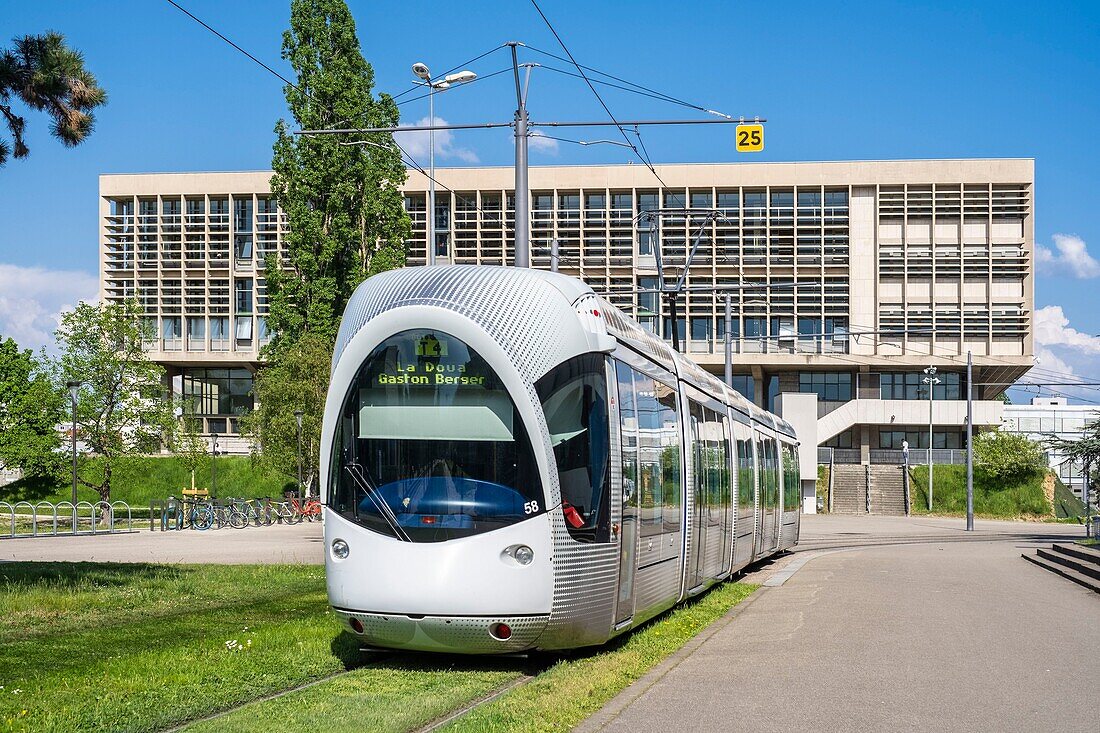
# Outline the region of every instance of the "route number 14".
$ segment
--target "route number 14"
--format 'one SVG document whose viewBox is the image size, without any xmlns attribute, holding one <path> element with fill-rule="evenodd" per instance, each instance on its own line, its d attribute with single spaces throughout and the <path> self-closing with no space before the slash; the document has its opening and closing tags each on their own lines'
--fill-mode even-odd
<svg viewBox="0 0 1100 733">
<path fill-rule="evenodd" d="M 761 152 L 764 148 L 764 129 L 762 124 L 742 124 L 737 126 L 735 131 L 736 139 L 736 148 L 737 152 Z"/>
</svg>

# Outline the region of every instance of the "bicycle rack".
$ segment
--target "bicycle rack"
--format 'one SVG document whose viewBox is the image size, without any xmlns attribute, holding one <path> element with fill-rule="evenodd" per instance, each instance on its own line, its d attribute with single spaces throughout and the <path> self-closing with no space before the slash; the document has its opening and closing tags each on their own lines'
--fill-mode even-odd
<svg viewBox="0 0 1100 733">
<path fill-rule="evenodd" d="M 113 502 L 102 501 L 94 502 L 81 501 L 75 505 L 67 500 L 56 504 L 46 501 L 20 501 L 13 503 L 0 501 L 0 523 L 7 515 L 6 533 L 0 528 L 0 538 L 32 537 L 86 534 L 108 534 L 133 531 L 133 517 L 131 508 L 125 501 L 117 500 Z M 20 516 L 30 517 L 30 532 L 21 531 L 17 521 Z M 85 510 L 90 524 L 89 530 L 83 533 L 80 528 L 81 514 Z M 116 523 L 116 518 L 121 518 L 124 511 L 126 518 L 126 529 L 121 529 L 121 521 Z M 97 524 L 106 519 L 106 528 L 100 529 Z M 71 518 L 68 528 L 61 526 Z"/>
</svg>

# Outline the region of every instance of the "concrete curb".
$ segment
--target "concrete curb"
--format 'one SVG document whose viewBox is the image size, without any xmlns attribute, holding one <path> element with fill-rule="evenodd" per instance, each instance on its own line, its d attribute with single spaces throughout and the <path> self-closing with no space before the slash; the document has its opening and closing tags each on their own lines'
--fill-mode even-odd
<svg viewBox="0 0 1100 733">
<path fill-rule="evenodd" d="M 716 633 L 730 624 L 769 588 L 781 586 L 806 564 L 819 557 L 863 548 L 847 548 L 811 552 L 795 559 L 761 584 L 757 590 L 720 618 L 716 620 L 638 680 L 628 686 L 590 717 L 573 729 L 577 733 L 597 733 L 616 719 L 618 715 L 646 693 L 667 674 L 693 653 Z"/>
<path fill-rule="evenodd" d="M 590 717 L 572 730 L 578 733 L 595 733 L 608 725 L 624 710 L 642 696 L 668 673 L 693 653 L 712 636 L 730 623 L 748 607 L 761 596 L 765 589 L 763 585 L 735 606 L 726 614 L 713 622 L 679 649 L 643 676 L 628 686 Z"/>
</svg>

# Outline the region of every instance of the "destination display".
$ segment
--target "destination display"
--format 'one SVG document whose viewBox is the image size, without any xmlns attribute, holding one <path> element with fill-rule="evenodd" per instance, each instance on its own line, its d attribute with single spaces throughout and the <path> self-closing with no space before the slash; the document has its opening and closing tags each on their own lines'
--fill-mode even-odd
<svg viewBox="0 0 1100 733">
<path fill-rule="evenodd" d="M 448 341 L 431 332 L 415 340 L 415 359 L 410 359 L 406 349 L 398 349 L 393 361 L 388 361 L 383 368 L 375 372 L 372 386 L 387 387 L 391 386 L 454 387 L 489 387 L 489 378 L 486 373 L 486 366 L 480 359 L 461 362 L 456 357 L 467 350 L 463 344 L 452 357 Z"/>
</svg>

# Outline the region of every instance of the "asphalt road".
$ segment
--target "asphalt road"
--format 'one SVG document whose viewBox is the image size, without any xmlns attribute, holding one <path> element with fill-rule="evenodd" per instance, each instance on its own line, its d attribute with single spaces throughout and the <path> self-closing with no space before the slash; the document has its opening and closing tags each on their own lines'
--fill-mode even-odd
<svg viewBox="0 0 1100 733">
<path fill-rule="evenodd" d="M 804 525 L 805 548 L 775 565 L 806 563 L 779 587 L 764 587 L 701 644 L 648 675 L 619 696 L 578 730 L 615 732 L 776 730 L 855 731 L 1026 731 L 1096 729 L 1095 672 L 1100 653 L 1100 596 L 1023 560 L 1019 555 L 1051 540 L 1043 535 L 1083 534 L 1080 527 L 980 521 L 974 535 L 963 532 L 961 520 L 885 518 L 816 517 Z"/>
<path fill-rule="evenodd" d="M 323 564 L 323 524 L 304 522 L 295 526 L 277 525 L 267 527 L 227 528 L 203 531 L 191 530 L 164 532 L 141 531 L 130 534 L 62 536 L 51 537 L 0 539 L 0 561 L 63 561 L 251 564 Z"/>
</svg>

